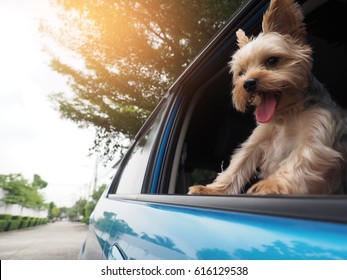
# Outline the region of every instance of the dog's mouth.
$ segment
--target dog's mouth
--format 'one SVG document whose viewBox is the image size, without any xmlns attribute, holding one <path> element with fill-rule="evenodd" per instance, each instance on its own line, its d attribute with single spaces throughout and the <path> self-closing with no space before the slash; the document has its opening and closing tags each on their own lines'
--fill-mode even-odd
<svg viewBox="0 0 347 280">
<path fill-rule="evenodd" d="M 259 123 L 266 123 L 270 121 L 273 117 L 275 113 L 275 111 L 281 99 L 282 93 L 278 91 L 279 92 L 262 92 L 256 93 L 251 97 L 252 101 L 254 100 L 256 96 L 259 96 L 260 102 L 257 106 L 255 113 L 256 119 Z"/>
</svg>

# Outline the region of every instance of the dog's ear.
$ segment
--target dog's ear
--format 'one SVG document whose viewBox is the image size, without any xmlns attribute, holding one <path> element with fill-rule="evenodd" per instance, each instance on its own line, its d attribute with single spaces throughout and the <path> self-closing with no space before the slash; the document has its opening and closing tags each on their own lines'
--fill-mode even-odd
<svg viewBox="0 0 347 280">
<path fill-rule="evenodd" d="M 241 29 L 240 29 L 236 32 L 237 42 L 237 43 L 239 47 L 240 48 L 247 44 L 248 43 L 250 39 L 246 36 L 245 32 Z"/>
<path fill-rule="evenodd" d="M 305 31 L 304 17 L 301 10 L 300 6 L 293 0 L 272 0 L 268 9 L 264 15 L 262 24 L 262 28 L 264 33 L 271 32 L 276 32 L 285 35 L 289 35 L 297 39 L 301 40 L 305 40 L 306 30 Z"/>
</svg>

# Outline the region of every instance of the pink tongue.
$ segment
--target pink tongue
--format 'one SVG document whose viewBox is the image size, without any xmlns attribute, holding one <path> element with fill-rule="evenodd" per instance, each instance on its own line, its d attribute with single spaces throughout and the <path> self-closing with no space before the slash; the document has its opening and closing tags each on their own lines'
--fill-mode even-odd
<svg viewBox="0 0 347 280">
<path fill-rule="evenodd" d="M 256 117 L 257 121 L 261 123 L 265 123 L 269 122 L 272 118 L 274 114 L 277 104 L 277 100 L 275 94 L 271 94 L 267 93 L 268 94 L 262 94 L 261 97 L 261 102 L 258 106 L 256 112 Z"/>
</svg>

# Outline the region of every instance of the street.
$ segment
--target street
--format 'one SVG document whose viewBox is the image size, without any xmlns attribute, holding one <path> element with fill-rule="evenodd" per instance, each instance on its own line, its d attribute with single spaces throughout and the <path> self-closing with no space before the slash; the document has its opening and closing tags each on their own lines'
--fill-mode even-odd
<svg viewBox="0 0 347 280">
<path fill-rule="evenodd" d="M 62 222 L 57 222 L 30 228 L 0 233 L 0 260 L 71 260 L 76 259 L 87 234 L 88 226 L 82 223 Z"/>
</svg>

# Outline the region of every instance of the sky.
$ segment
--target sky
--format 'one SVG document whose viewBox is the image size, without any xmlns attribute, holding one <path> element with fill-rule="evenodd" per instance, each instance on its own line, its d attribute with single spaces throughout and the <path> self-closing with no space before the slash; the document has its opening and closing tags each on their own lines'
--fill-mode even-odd
<svg viewBox="0 0 347 280">
<path fill-rule="evenodd" d="M 49 185 L 42 193 L 47 202 L 53 201 L 59 207 L 71 207 L 76 200 L 87 197 L 90 192 L 90 186 L 94 177 L 95 157 L 88 157 L 89 150 L 93 145 L 94 133 L 93 129 L 82 129 L 70 121 L 61 119 L 58 112 L 54 109 L 48 98 L 49 94 L 53 92 L 68 91 L 65 78 L 49 68 L 49 56 L 43 50 L 43 40 L 38 28 L 40 18 L 52 16 L 48 0 L 0 0 L 0 7 L 0 147 L 0 174 L 20 173 L 31 182 L 34 174 L 40 175 Z"/>
</svg>

